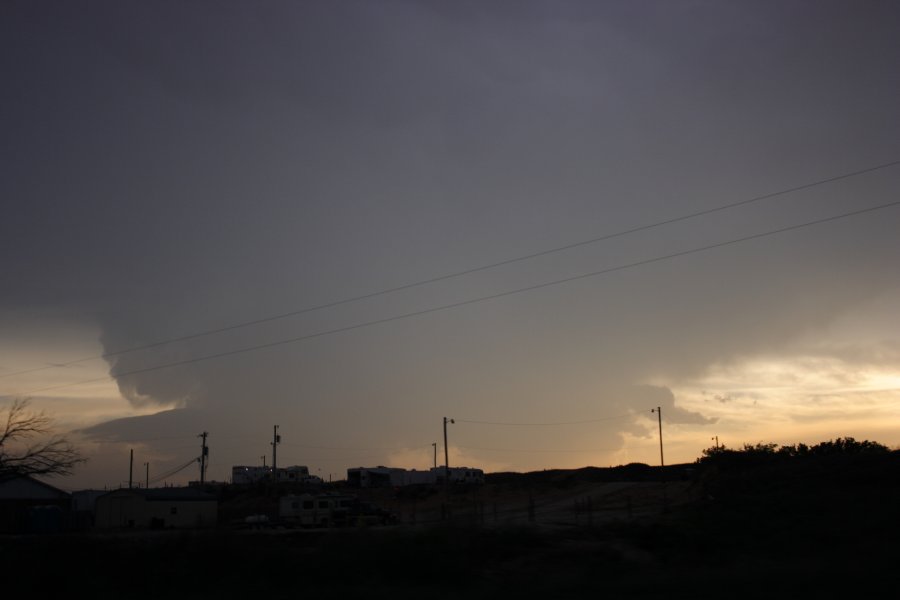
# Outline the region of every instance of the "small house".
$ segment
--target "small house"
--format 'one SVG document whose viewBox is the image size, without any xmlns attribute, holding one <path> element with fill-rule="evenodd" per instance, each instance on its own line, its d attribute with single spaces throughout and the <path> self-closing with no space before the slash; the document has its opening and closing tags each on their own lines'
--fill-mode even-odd
<svg viewBox="0 0 900 600">
<path fill-rule="evenodd" d="M 102 529 L 119 529 L 124 528 L 147 529 L 182 528 L 198 528 L 214 526 L 217 522 L 218 502 L 214 496 L 196 488 L 157 488 L 155 489 L 119 489 L 100 496 L 95 500 L 94 521 L 96 527 Z"/>
<path fill-rule="evenodd" d="M 0 533 L 19 533 L 41 531 L 58 531 L 63 528 L 66 515 L 70 512 L 71 498 L 70 494 L 47 483 L 26 475 L 9 474 L 0 476 Z"/>
</svg>

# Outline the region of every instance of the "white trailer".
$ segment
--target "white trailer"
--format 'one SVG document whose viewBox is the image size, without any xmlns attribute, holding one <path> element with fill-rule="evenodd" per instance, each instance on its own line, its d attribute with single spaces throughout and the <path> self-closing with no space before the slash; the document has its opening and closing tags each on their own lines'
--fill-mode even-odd
<svg viewBox="0 0 900 600">
<path fill-rule="evenodd" d="M 324 494 L 320 495 L 308 494 L 282 496 L 279 502 L 279 519 L 286 524 L 304 527 L 327 527 L 344 524 L 346 517 L 356 501 L 354 497 L 346 495 Z"/>
</svg>

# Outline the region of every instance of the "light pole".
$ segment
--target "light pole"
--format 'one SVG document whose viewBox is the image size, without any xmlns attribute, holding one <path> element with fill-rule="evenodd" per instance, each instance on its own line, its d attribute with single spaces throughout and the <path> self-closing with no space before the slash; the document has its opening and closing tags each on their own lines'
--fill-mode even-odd
<svg viewBox="0 0 900 600">
<path fill-rule="evenodd" d="M 149 489 L 149 462 L 145 462 L 144 464 L 145 468 L 145 489 Z"/>
<path fill-rule="evenodd" d="M 438 467 L 437 466 L 436 460 L 437 460 L 437 446 L 436 442 L 432 443 L 432 444 L 434 452 L 434 468 Z"/>
</svg>

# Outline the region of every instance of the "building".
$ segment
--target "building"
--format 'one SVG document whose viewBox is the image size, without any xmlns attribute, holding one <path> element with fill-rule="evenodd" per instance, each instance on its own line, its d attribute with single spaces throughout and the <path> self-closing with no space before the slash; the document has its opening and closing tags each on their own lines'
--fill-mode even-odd
<svg viewBox="0 0 900 600">
<path fill-rule="evenodd" d="M 276 473 L 278 482 L 283 483 L 303 483 L 310 479 L 309 471 L 307 466 L 295 466 L 297 465 L 283 468 L 278 468 Z"/>
<path fill-rule="evenodd" d="M 407 470 L 408 469 L 379 466 L 377 467 L 361 467 L 348 469 L 347 480 L 349 485 L 362 488 L 373 487 L 399 487 L 413 485 L 430 485 L 444 482 L 446 478 L 446 467 L 434 467 L 427 471 Z M 469 484 L 484 484 L 483 470 L 469 467 L 449 467 L 450 483 Z"/>
<path fill-rule="evenodd" d="M 214 496 L 195 488 L 158 488 L 154 489 L 120 489 L 105 494 L 95 499 L 94 522 L 96 527 L 102 529 L 136 528 L 141 529 L 188 528 L 212 527 L 217 523 L 218 513 L 218 502 Z"/>
<path fill-rule="evenodd" d="M 483 470 L 469 467 L 451 467 L 448 469 L 444 467 L 435 467 L 430 470 L 435 474 L 437 483 L 443 483 L 446 479 L 446 474 L 449 469 L 449 483 L 478 485 L 483 484 L 485 480 Z"/>
<path fill-rule="evenodd" d="M 240 466 L 232 466 L 232 483 L 238 485 L 251 485 L 263 481 L 271 481 L 273 471 L 271 467 L 261 466 Z M 277 468 L 277 481 L 280 483 L 306 483 L 314 481 L 320 481 L 320 479 L 314 476 L 310 476 L 308 467 L 296 465 L 282 468 Z"/>
<path fill-rule="evenodd" d="M 367 467 L 349 468 L 347 472 L 347 481 L 350 486 L 363 488 L 376 487 L 394 487 L 407 485 L 406 478 L 406 470 L 401 468 L 394 468 L 382 466 L 376 467 Z"/>
<path fill-rule="evenodd" d="M 271 478 L 271 467 L 259 466 L 247 466 L 240 465 L 232 467 L 232 484 L 241 485 L 250 485 Z"/>
<path fill-rule="evenodd" d="M 63 529 L 70 511 L 71 498 L 68 493 L 51 485 L 29 476 L 8 474 L 0 477 L 0 533 L 15 533 L 49 531 L 58 531 Z"/>
</svg>

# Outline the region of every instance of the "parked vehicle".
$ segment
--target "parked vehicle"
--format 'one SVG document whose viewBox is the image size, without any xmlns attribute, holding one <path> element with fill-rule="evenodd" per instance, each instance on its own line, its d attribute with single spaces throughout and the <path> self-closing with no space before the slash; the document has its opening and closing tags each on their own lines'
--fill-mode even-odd
<svg viewBox="0 0 900 600">
<path fill-rule="evenodd" d="M 360 500 L 354 496 L 334 494 L 302 494 L 281 497 L 279 504 L 279 518 L 283 525 L 305 527 L 339 527 L 351 525 L 380 525 L 396 522 L 396 516 L 372 503 Z"/>
<path fill-rule="evenodd" d="M 260 529 L 269 527 L 271 524 L 269 519 L 267 515 L 263 514 L 256 514 L 245 517 L 243 522 L 245 526 L 255 529 Z"/>
<path fill-rule="evenodd" d="M 284 524 L 305 527 L 327 527 L 341 525 L 346 521 L 346 515 L 355 500 L 354 496 L 330 494 L 315 495 L 311 494 L 301 494 L 281 497 L 279 504 L 279 517 Z"/>
<path fill-rule="evenodd" d="M 373 525 L 387 525 L 397 522 L 397 515 L 370 502 L 364 501 L 357 501 L 352 506 L 346 515 L 347 524 L 360 526 Z"/>
</svg>

